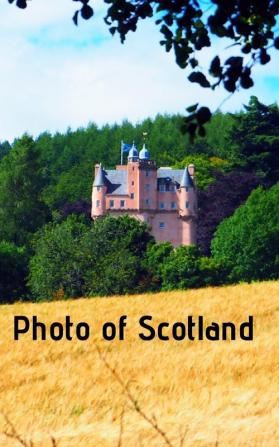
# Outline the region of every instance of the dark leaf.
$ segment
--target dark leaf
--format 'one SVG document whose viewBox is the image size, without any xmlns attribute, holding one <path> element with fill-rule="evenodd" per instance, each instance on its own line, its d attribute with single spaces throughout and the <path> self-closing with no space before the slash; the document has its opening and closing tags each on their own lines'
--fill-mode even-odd
<svg viewBox="0 0 279 447">
<path fill-rule="evenodd" d="M 210 87 L 210 84 L 204 74 L 200 72 L 193 72 L 189 75 L 188 80 L 191 82 L 200 84 L 201 86 L 205 88 Z"/>
<path fill-rule="evenodd" d="M 191 113 L 195 112 L 198 106 L 198 103 L 195 104 L 190 106 L 185 110 L 189 113 Z"/>
<path fill-rule="evenodd" d="M 190 64 L 193 69 L 197 66 L 198 66 L 198 60 L 194 58 L 191 58 L 189 61 Z"/>
<path fill-rule="evenodd" d="M 81 14 L 82 18 L 86 20 L 90 19 L 93 15 L 93 10 L 89 5 L 85 4 L 81 9 Z"/>
<path fill-rule="evenodd" d="M 210 120 L 212 115 L 208 107 L 201 107 L 197 112 L 196 116 L 197 120 L 200 125 L 204 124 Z"/>
<path fill-rule="evenodd" d="M 222 71 L 221 67 L 220 60 L 219 56 L 217 56 L 212 60 L 209 71 L 211 75 L 215 77 L 219 77 L 221 75 Z"/>
<path fill-rule="evenodd" d="M 17 6 L 18 7 L 22 9 L 24 9 L 27 7 L 27 3 L 26 0 L 17 0 L 16 4 Z"/>
<path fill-rule="evenodd" d="M 276 37 L 274 41 L 274 45 L 276 49 L 279 49 L 279 37 Z"/>
<path fill-rule="evenodd" d="M 76 11 L 74 14 L 73 18 L 72 18 L 75 25 L 77 26 L 78 24 L 78 17 L 79 11 Z"/>
</svg>

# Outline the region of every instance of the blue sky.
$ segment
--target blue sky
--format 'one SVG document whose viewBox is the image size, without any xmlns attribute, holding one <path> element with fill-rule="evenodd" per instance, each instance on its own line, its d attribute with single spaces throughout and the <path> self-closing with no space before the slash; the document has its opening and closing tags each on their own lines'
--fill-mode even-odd
<svg viewBox="0 0 279 447">
<path fill-rule="evenodd" d="M 0 1 L 0 52 L 1 56 L 0 85 L 0 141 L 7 139 L 12 140 L 26 131 L 35 136 L 44 131 L 64 131 L 70 126 L 74 128 L 87 125 L 91 120 L 99 124 L 119 122 L 126 118 L 134 122 L 159 113 L 184 113 L 186 107 L 198 101 L 204 105 L 209 105 L 214 111 L 228 95 L 222 88 L 213 93 L 208 89 L 202 89 L 187 81 L 187 72 L 176 66 L 172 52 L 167 54 L 159 44 L 160 34 L 152 21 L 143 22 L 137 32 L 129 35 L 125 44 L 121 45 L 117 36 L 112 37 L 103 21 L 104 13 L 102 0 L 95 0 L 95 18 L 87 22 L 81 21 L 79 27 L 75 27 L 71 19 L 77 4 L 68 0 L 29 0 L 27 10 L 20 10 L 5 0 Z M 279 93 L 278 69 L 279 63 L 279 51 L 274 51 L 271 63 L 265 66 L 258 66 L 255 70 L 255 85 L 252 89 L 235 94 L 223 104 L 222 110 L 239 111 L 244 103 L 248 102 L 250 95 L 257 95 L 262 102 L 269 103 L 278 101 Z M 213 56 L 221 53 L 224 59 L 233 53 L 234 49 L 227 50 L 224 42 L 218 42 L 201 54 L 202 63 L 206 67 Z"/>
</svg>

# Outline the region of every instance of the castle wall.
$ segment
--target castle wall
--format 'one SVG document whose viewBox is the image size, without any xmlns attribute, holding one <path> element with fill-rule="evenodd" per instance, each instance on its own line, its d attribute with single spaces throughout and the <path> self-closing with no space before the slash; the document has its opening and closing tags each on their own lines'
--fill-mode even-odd
<svg viewBox="0 0 279 447">
<path fill-rule="evenodd" d="M 196 244 L 196 234 L 195 230 L 196 228 L 195 221 L 191 218 L 182 219 L 177 212 L 161 212 L 157 211 L 153 212 L 144 211 L 140 212 L 135 210 L 131 210 L 120 212 L 116 210 L 110 212 L 110 215 L 117 217 L 126 213 L 130 216 L 138 219 L 143 222 L 147 223 L 149 225 L 151 233 L 157 242 L 170 241 L 174 246 Z M 162 222 L 164 225 L 162 228 Z"/>
</svg>

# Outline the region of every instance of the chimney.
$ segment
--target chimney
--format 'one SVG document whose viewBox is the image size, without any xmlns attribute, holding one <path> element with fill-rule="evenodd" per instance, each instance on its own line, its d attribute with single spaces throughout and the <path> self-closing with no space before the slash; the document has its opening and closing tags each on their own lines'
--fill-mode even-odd
<svg viewBox="0 0 279 447">
<path fill-rule="evenodd" d="M 188 171 L 192 179 L 194 180 L 195 176 L 195 165 L 193 164 L 189 164 L 188 167 Z"/>
<path fill-rule="evenodd" d="M 99 169 L 100 165 L 98 164 L 96 164 L 94 170 L 94 178 L 95 178 Z"/>
</svg>

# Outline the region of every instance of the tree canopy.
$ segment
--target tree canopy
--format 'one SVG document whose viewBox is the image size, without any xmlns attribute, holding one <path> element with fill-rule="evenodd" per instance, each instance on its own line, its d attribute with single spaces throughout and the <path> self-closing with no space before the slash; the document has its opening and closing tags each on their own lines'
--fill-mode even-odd
<svg viewBox="0 0 279 447">
<path fill-rule="evenodd" d="M 261 187 L 254 190 L 249 197 L 245 204 L 238 208 L 232 216 L 226 219 L 219 225 L 212 243 L 213 258 L 227 266 L 230 271 L 229 278 L 234 281 L 243 281 L 261 280 L 271 278 L 278 278 L 279 266 L 279 182 L 270 189 L 265 190 Z"/>
</svg>

